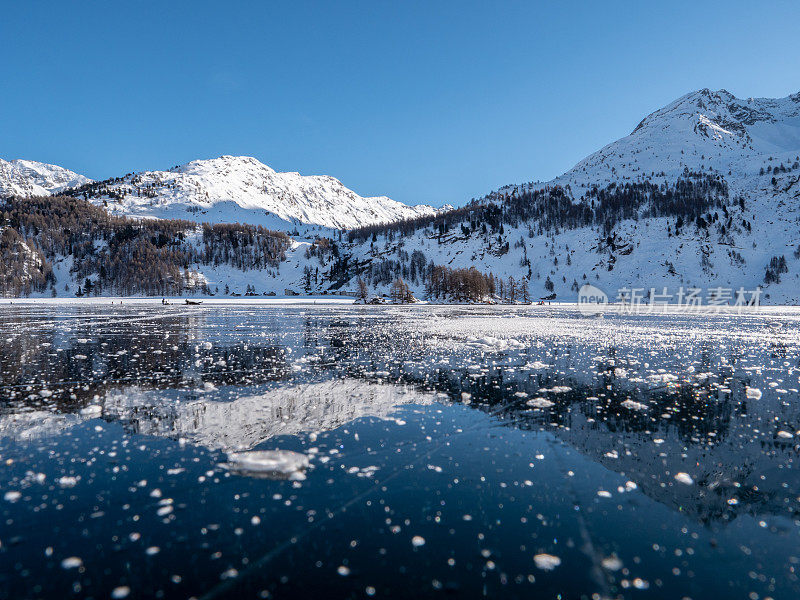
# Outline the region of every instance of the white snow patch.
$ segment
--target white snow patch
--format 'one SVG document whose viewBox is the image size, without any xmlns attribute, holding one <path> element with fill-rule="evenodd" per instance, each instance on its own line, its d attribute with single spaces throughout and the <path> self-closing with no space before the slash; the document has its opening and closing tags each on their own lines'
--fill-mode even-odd
<svg viewBox="0 0 800 600">
<path fill-rule="evenodd" d="M 285 476 L 291 479 L 305 479 L 305 472 L 309 465 L 309 459 L 307 455 L 292 451 L 284 450 L 236 452 L 227 455 L 228 465 L 232 469 L 246 473 L 250 473 Z"/>
<path fill-rule="evenodd" d="M 545 553 L 541 553 L 534 556 L 534 560 L 535 564 L 538 568 L 542 570 L 549 571 L 553 570 L 561 564 L 561 560 L 559 557 L 549 554 Z"/>
</svg>

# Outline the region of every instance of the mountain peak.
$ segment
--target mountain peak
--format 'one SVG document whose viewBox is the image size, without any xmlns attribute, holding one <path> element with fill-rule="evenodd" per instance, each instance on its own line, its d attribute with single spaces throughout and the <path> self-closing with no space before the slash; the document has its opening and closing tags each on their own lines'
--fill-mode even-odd
<svg viewBox="0 0 800 600">
<path fill-rule="evenodd" d="M 632 135 L 649 126 L 663 127 L 667 125 L 673 126 L 677 123 L 667 123 L 669 119 L 691 121 L 693 129 L 698 123 L 705 134 L 710 133 L 702 126 L 712 124 L 717 128 L 718 132 L 738 135 L 749 142 L 752 133 L 749 128 L 759 123 L 774 123 L 800 116 L 800 93 L 779 99 L 765 98 L 756 98 L 740 99 L 725 89 L 714 91 L 704 88 L 687 94 L 646 116 L 633 131 Z"/>
<path fill-rule="evenodd" d="M 271 168 L 254 157 L 248 156 L 223 155 L 218 157 L 209 159 L 196 159 L 182 165 L 177 166 L 169 171 L 180 173 L 192 173 L 209 172 L 228 173 L 234 171 L 260 171 L 272 174 L 277 173 Z"/>
<path fill-rule="evenodd" d="M 585 158 L 553 182 L 561 185 L 574 187 L 601 186 L 614 182 L 651 180 L 673 182 L 687 170 L 694 172 L 711 172 L 747 180 L 767 169 L 771 161 L 794 163 L 800 152 L 800 94 L 779 98 L 756 98 L 740 99 L 724 88 L 716 91 L 704 88 L 684 95 L 646 116 L 631 133 Z"/>
</svg>

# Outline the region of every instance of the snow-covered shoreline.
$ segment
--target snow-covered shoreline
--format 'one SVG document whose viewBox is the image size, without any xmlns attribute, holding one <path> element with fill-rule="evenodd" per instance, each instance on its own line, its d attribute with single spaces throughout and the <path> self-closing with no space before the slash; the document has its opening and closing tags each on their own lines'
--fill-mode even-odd
<svg viewBox="0 0 800 600">
<path fill-rule="evenodd" d="M 0 307 L 23 305 L 53 306 L 154 305 L 166 308 L 183 307 L 193 308 L 235 306 L 274 306 L 299 307 L 312 305 L 345 307 L 350 306 L 360 309 L 369 308 L 383 310 L 400 308 L 409 309 L 421 308 L 430 309 L 454 307 L 487 310 L 500 313 L 508 311 L 547 315 L 555 312 L 562 313 L 581 312 L 577 302 L 554 302 L 545 305 L 529 304 L 500 304 L 429 302 L 424 300 L 409 304 L 397 304 L 389 303 L 376 305 L 356 303 L 352 296 L 323 295 L 319 296 L 222 297 L 193 296 L 166 297 L 167 305 L 162 305 L 162 297 L 135 296 L 131 297 L 105 296 L 85 298 L 55 297 L 0 298 Z M 630 305 L 612 303 L 597 308 L 594 314 L 583 316 L 588 319 L 602 318 L 602 315 L 647 316 L 713 315 L 738 316 L 772 315 L 779 313 L 800 314 L 800 305 L 779 304 L 750 307 L 723 306 L 719 307 L 701 306 L 689 310 L 677 304 L 652 306 L 643 305 L 632 312 Z M 186 305 L 186 298 L 202 304 Z"/>
<path fill-rule="evenodd" d="M 219 298 L 204 296 L 165 297 L 170 306 L 185 306 L 185 299 L 203 303 L 191 305 L 194 309 L 204 306 L 242 305 L 306 305 L 313 304 L 348 305 L 353 304 L 354 298 L 350 296 L 340 296 L 326 295 L 322 296 L 295 297 L 291 296 L 250 297 L 227 297 Z M 35 305 L 107 305 L 111 304 L 150 305 L 162 306 L 162 297 L 146 296 L 121 297 L 116 296 L 100 296 L 87 298 L 64 297 L 48 298 L 38 297 L 16 298 L 0 298 L 0 305 L 20 305 L 24 304 Z"/>
</svg>

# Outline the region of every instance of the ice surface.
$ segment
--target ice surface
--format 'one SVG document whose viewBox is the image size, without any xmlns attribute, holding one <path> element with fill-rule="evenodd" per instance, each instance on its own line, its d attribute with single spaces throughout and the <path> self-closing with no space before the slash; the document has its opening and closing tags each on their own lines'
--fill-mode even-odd
<svg viewBox="0 0 800 600">
<path fill-rule="evenodd" d="M 733 590 L 762 597 L 798 597 L 798 582 L 787 575 L 796 566 L 800 484 L 795 467 L 799 424 L 800 312 L 790 309 L 759 316 L 606 315 L 603 320 L 585 319 L 568 307 L 417 307 L 412 308 L 215 304 L 200 311 L 153 312 L 147 303 L 64 305 L 39 302 L 5 307 L 0 316 L 0 446 L 3 525 L 0 556 L 10 558 L 4 585 L 8 597 L 66 598 L 74 593 L 103 599 L 126 587 L 131 597 L 233 597 L 241 585 L 273 597 L 303 597 L 402 590 L 421 598 L 438 591 L 467 595 L 538 597 L 727 597 Z M 520 342 L 487 351 L 487 338 Z"/>
</svg>

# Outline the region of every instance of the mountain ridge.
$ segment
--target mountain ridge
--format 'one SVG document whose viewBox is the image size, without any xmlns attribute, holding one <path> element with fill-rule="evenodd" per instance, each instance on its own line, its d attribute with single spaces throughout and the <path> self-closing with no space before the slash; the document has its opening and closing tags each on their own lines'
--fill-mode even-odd
<svg viewBox="0 0 800 600">
<path fill-rule="evenodd" d="M 95 181 L 52 165 L 45 165 L 55 173 L 50 179 L 66 180 L 66 173 L 73 175 L 70 184 L 45 186 L 26 181 L 22 170 L 17 167 L 13 180 L 9 169 L 7 186 L 0 171 L 0 190 L 5 195 L 33 196 L 60 193 L 82 197 L 106 208 L 114 215 L 190 220 L 200 222 L 241 222 L 279 229 L 300 225 L 343 229 L 433 214 L 439 210 L 427 205 L 408 206 L 385 196 L 362 197 L 343 185 L 338 179 L 328 175 L 302 175 L 297 172 L 278 172 L 253 157 L 224 155 L 218 158 L 194 160 L 164 171 L 142 171 L 100 181 Z M 25 161 L 34 166 L 30 172 L 43 169 L 40 163 Z"/>
</svg>

